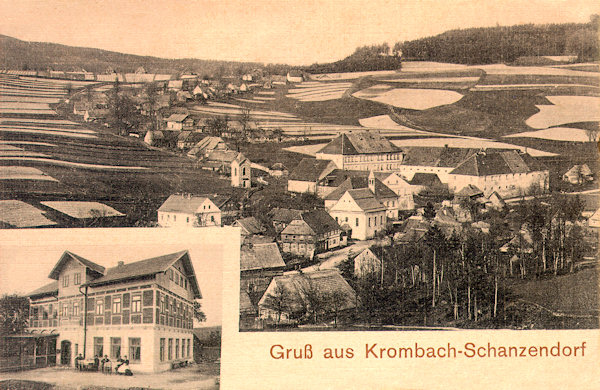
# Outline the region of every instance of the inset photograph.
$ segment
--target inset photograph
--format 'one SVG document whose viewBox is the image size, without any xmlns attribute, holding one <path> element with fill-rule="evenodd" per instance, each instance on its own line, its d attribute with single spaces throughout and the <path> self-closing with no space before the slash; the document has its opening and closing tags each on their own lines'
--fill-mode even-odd
<svg viewBox="0 0 600 390">
<path fill-rule="evenodd" d="M 9 379 L 16 386 L 34 386 L 26 388 L 45 388 L 49 386 L 92 386 L 106 388 L 149 388 L 192 389 L 218 387 L 220 366 L 223 245 L 213 243 L 219 229 L 199 229 L 177 235 L 167 233 L 165 229 L 41 229 L 0 232 L 3 238 L 0 252 L 1 276 L 2 346 L 0 350 L 0 378 Z"/>
</svg>

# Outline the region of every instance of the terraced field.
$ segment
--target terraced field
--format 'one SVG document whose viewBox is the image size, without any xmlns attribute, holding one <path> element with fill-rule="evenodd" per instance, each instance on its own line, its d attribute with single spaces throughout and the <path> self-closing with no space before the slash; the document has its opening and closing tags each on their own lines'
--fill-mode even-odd
<svg viewBox="0 0 600 390">
<path fill-rule="evenodd" d="M 231 193 L 228 182 L 193 167 L 193 161 L 185 157 L 149 148 L 139 140 L 120 137 L 110 133 L 102 126 L 91 127 L 62 118 L 56 111 L 56 102 L 68 97 L 69 90 L 75 91 L 88 83 L 67 83 L 63 80 L 49 80 L 19 77 L 4 74 L 0 74 L 0 84 L 2 99 L 0 103 L 0 199 L 19 199 L 37 207 L 44 201 L 78 200 L 83 201 L 101 201 L 128 215 L 125 224 L 155 220 L 154 212 L 166 197 L 175 192 L 213 193 L 217 192 Z M 49 101 L 49 93 L 55 100 Z"/>
</svg>

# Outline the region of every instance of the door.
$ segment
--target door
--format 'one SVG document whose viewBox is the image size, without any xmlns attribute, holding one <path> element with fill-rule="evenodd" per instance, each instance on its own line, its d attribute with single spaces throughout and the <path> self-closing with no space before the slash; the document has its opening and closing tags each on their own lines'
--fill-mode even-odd
<svg viewBox="0 0 600 390">
<path fill-rule="evenodd" d="M 70 365 L 71 359 L 71 342 L 67 340 L 63 340 L 61 343 L 61 365 Z"/>
</svg>

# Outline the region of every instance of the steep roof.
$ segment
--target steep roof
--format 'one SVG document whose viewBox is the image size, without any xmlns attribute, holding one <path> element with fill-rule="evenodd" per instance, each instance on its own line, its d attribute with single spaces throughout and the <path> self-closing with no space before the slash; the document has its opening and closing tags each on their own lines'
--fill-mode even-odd
<svg viewBox="0 0 600 390">
<path fill-rule="evenodd" d="M 456 193 L 457 196 L 466 197 L 483 196 L 483 191 L 481 190 L 476 186 L 472 184 L 468 184 Z"/>
<path fill-rule="evenodd" d="M 164 212 L 177 212 L 189 214 L 195 214 L 200 206 L 206 201 L 210 197 L 205 195 L 197 196 L 180 194 L 182 195 L 175 194 L 170 196 L 165 201 L 160 207 L 157 211 Z"/>
<path fill-rule="evenodd" d="M 236 220 L 233 225 L 238 225 L 244 229 L 250 234 L 260 234 L 265 232 L 265 228 L 256 218 L 252 216 L 253 217 L 248 217 Z"/>
<path fill-rule="evenodd" d="M 342 183 L 333 191 L 324 198 L 326 200 L 339 200 L 343 196 L 346 191 L 351 189 L 368 188 L 368 177 L 349 177 Z M 398 195 L 380 180 L 376 178 L 375 181 L 375 196 L 377 199 L 394 198 L 398 198 Z"/>
<path fill-rule="evenodd" d="M 298 274 L 294 274 L 274 277 L 269 287 L 259 302 L 260 306 L 270 307 L 270 294 L 271 286 L 281 285 L 289 295 L 289 304 L 290 312 L 296 313 L 300 313 L 308 306 L 307 293 L 313 290 L 321 294 L 327 294 L 338 293 L 341 295 L 338 302 L 341 310 L 351 309 L 356 307 L 356 293 L 336 269 L 331 269 L 323 270 Z"/>
<path fill-rule="evenodd" d="M 519 152 L 515 150 L 507 151 L 490 151 L 477 153 L 466 160 L 452 171 L 451 174 L 475 176 L 483 176 L 505 174 L 527 173 L 535 171 L 546 170 L 543 166 L 528 154 Z"/>
<path fill-rule="evenodd" d="M 410 182 L 411 185 L 417 185 L 431 187 L 438 187 L 443 186 L 443 184 L 436 173 L 428 173 L 416 172 Z"/>
<path fill-rule="evenodd" d="M 58 281 L 53 281 L 35 290 L 28 294 L 26 295 L 29 297 L 38 297 L 49 295 L 54 295 L 58 294 Z"/>
<path fill-rule="evenodd" d="M 354 131 L 356 132 L 343 133 L 322 148 L 316 153 L 350 155 L 397 152 L 401 150 L 389 141 L 388 139 L 373 131 Z"/>
<path fill-rule="evenodd" d="M 285 263 L 283 260 L 278 247 L 276 243 L 266 243 L 264 244 L 257 244 L 250 246 L 244 246 L 241 248 L 240 265 L 240 271 L 246 271 L 279 268 L 283 269 L 285 267 Z"/>
<path fill-rule="evenodd" d="M 291 172 L 289 176 L 289 180 L 309 181 L 313 182 L 317 181 L 332 162 L 331 160 L 325 160 L 310 158 L 303 158 L 300 162 Z"/>
<path fill-rule="evenodd" d="M 200 153 L 206 153 L 204 152 L 215 150 L 220 144 L 226 151 L 227 147 L 223 139 L 219 137 L 210 136 L 202 139 L 188 152 L 188 155 L 196 155 Z"/>
<path fill-rule="evenodd" d="M 216 162 L 229 163 L 233 162 L 235 160 L 242 162 L 246 160 L 246 159 L 242 153 L 232 150 L 212 150 L 207 156 L 207 160 Z"/>
<path fill-rule="evenodd" d="M 171 114 L 167 119 L 166 117 L 165 121 L 170 122 L 181 122 L 186 119 L 189 115 L 187 114 L 179 114 L 175 113 L 177 114 Z"/>
<path fill-rule="evenodd" d="M 402 165 L 440 167 L 452 168 L 457 166 L 468 158 L 477 153 L 480 149 L 466 148 L 440 147 L 420 147 L 408 147 L 404 149 L 404 156 L 402 161 Z"/>
<path fill-rule="evenodd" d="M 128 279 L 152 275 L 164 272 L 172 265 L 176 262 L 181 259 L 184 266 L 186 279 L 188 278 L 195 298 L 202 298 L 201 294 L 189 256 L 187 249 L 179 252 L 165 255 L 108 268 L 103 276 L 88 283 L 91 286 L 95 286 L 112 283 Z"/>
<path fill-rule="evenodd" d="M 256 311 L 256 309 L 252 302 L 248 293 L 242 289 L 240 289 L 240 314 L 254 314 Z"/>
<path fill-rule="evenodd" d="M 363 188 L 359 189 L 352 189 L 347 191 L 352 198 L 360 208 L 364 211 L 370 211 L 385 210 L 385 207 L 380 203 L 372 192 L 367 188 Z"/>
<path fill-rule="evenodd" d="M 338 187 L 350 178 L 356 178 L 365 177 L 365 181 L 369 174 L 369 172 L 367 171 L 348 170 L 342 169 L 334 169 L 323 178 L 319 184 L 331 187 Z"/>
<path fill-rule="evenodd" d="M 341 229 L 339 225 L 325 210 L 321 209 L 317 209 L 302 213 L 302 218 L 311 228 L 316 234 L 321 234 Z"/>
<path fill-rule="evenodd" d="M 50 273 L 48 277 L 52 279 L 58 280 L 60 272 L 64 266 L 69 260 L 73 260 L 79 263 L 88 268 L 92 271 L 96 273 L 101 275 L 105 273 L 105 268 L 102 266 L 84 258 L 69 251 L 65 251 Z"/>
<path fill-rule="evenodd" d="M 270 211 L 271 220 L 274 221 L 288 223 L 295 219 L 301 218 L 302 210 L 289 209 L 281 208 L 275 208 Z"/>
</svg>

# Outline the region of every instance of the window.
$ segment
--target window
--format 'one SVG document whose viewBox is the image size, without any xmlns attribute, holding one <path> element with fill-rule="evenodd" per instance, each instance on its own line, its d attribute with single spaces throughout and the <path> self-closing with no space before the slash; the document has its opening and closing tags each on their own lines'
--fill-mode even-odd
<svg viewBox="0 0 600 390">
<path fill-rule="evenodd" d="M 94 337 L 94 355 L 100 357 L 104 355 L 103 348 L 103 337 Z"/>
<path fill-rule="evenodd" d="M 79 303 L 77 302 L 76 301 L 73 305 L 73 316 L 78 316 L 79 314 Z"/>
<path fill-rule="evenodd" d="M 168 343 L 168 360 L 172 360 L 173 346 L 173 339 L 171 338 L 169 338 Z"/>
<path fill-rule="evenodd" d="M 169 278 L 172 282 L 173 280 L 173 275 L 174 277 L 173 270 L 171 269 L 169 269 Z"/>
<path fill-rule="evenodd" d="M 380 218 L 380 223 L 382 226 L 383 222 L 383 215 L 381 215 Z"/>
<path fill-rule="evenodd" d="M 111 337 L 111 341 L 110 358 L 113 359 L 117 359 L 121 357 L 121 338 L 119 337 Z"/>
<path fill-rule="evenodd" d="M 189 223 L 189 217 L 186 217 L 186 222 Z"/>
<path fill-rule="evenodd" d="M 192 340 L 190 339 L 188 339 L 187 348 L 187 356 L 190 357 L 191 355 L 190 351 L 191 349 L 190 345 Z"/>
<path fill-rule="evenodd" d="M 371 227 L 371 219 L 369 216 L 368 221 L 368 226 Z"/>
<path fill-rule="evenodd" d="M 184 288 L 187 289 L 188 287 L 188 283 L 187 279 L 184 279 Z"/>
<path fill-rule="evenodd" d="M 359 225 L 359 218 L 356 218 L 356 222 L 355 220 L 356 224 L 357 228 Z"/>
<path fill-rule="evenodd" d="M 74 276 L 74 285 L 78 285 L 81 284 L 81 273 L 75 273 Z"/>
<path fill-rule="evenodd" d="M 62 316 L 64 317 L 68 317 L 69 315 L 68 305 L 67 304 L 63 304 Z"/>
<path fill-rule="evenodd" d="M 161 297 L 161 304 L 160 309 L 161 307 L 161 312 L 165 312 L 166 308 L 165 301 L 165 297 L 163 294 Z"/>
<path fill-rule="evenodd" d="M 182 339 L 181 342 L 182 340 L 181 351 L 181 356 L 182 358 L 186 357 L 185 354 L 185 349 L 186 339 Z"/>
<path fill-rule="evenodd" d="M 63 281 L 62 286 L 64 287 L 68 287 L 69 285 L 69 275 L 65 275 L 64 277 L 63 275 Z"/>
<path fill-rule="evenodd" d="M 131 311 L 135 313 L 137 313 L 141 312 L 141 295 L 134 295 L 132 298 L 132 306 Z"/>
<path fill-rule="evenodd" d="M 140 362 L 141 360 L 141 338 L 129 338 L 129 358 L 131 361 Z"/>
<path fill-rule="evenodd" d="M 120 314 L 121 312 L 121 297 L 113 297 L 112 304 L 112 313 L 115 314 Z"/>
<path fill-rule="evenodd" d="M 212 214 L 210 218 L 211 222 L 215 222 L 215 219 L 213 215 Z"/>
<path fill-rule="evenodd" d="M 104 313 L 104 303 L 102 299 L 98 299 L 96 302 L 96 307 L 95 314 L 98 315 L 103 315 Z"/>
<path fill-rule="evenodd" d="M 165 338 L 160 338 L 160 347 L 159 354 L 160 360 L 161 362 L 165 360 Z"/>
<path fill-rule="evenodd" d="M 178 359 L 179 357 L 179 347 L 180 341 L 181 340 L 177 339 L 175 341 L 175 359 Z"/>
<path fill-rule="evenodd" d="M 173 216 L 173 221 L 176 221 L 176 215 Z"/>
</svg>

